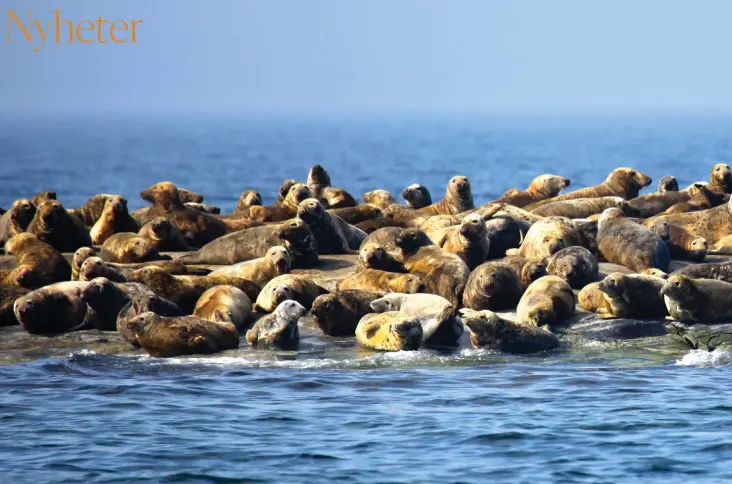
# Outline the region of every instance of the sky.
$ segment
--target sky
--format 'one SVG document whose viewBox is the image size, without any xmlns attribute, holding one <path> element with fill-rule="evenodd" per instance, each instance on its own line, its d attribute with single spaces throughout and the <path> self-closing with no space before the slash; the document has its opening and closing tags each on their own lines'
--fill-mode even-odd
<svg viewBox="0 0 732 484">
<path fill-rule="evenodd" d="M 477 113 L 524 111 L 664 110 L 732 110 L 732 28 L 732 1 L 622 0 L 210 0 L 3 0 L 0 4 L 0 111 L 7 113 L 275 113 L 434 112 Z M 52 19 L 56 8 L 64 19 L 142 20 L 136 44 L 54 44 L 51 34 L 38 53 L 32 49 L 40 43 L 35 32 L 33 47 L 9 18 L 9 9 L 25 22 L 29 11 L 44 24 Z"/>
</svg>

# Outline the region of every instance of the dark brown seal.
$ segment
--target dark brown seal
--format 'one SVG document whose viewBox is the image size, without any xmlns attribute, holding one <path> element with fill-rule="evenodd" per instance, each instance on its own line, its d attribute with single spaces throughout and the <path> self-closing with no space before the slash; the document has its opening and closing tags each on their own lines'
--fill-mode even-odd
<svg viewBox="0 0 732 484">
<path fill-rule="evenodd" d="M 558 276 L 567 281 L 573 289 L 581 289 L 586 285 L 597 280 L 599 269 L 598 262 L 594 255 L 586 248 L 577 246 L 571 246 L 563 249 L 551 256 L 547 261 L 546 269 L 549 274 Z"/>
<path fill-rule="evenodd" d="M 627 275 L 619 273 L 612 273 L 600 282 L 598 289 L 604 293 L 607 305 L 597 309 L 596 313 L 604 319 L 617 318 L 664 318 L 667 314 L 666 307 L 660 293 L 665 281 L 659 277 L 641 274 L 633 274 Z"/>
<path fill-rule="evenodd" d="M 707 241 L 703 238 L 694 236 L 682 228 L 664 221 L 657 221 L 650 229 L 665 241 L 670 253 L 672 259 L 688 260 L 694 262 L 700 262 L 704 260 L 709 249 Z"/>
<path fill-rule="evenodd" d="M 404 189 L 401 194 L 407 205 L 407 207 L 414 209 L 420 209 L 432 205 L 432 200 L 430 192 L 426 186 L 419 184 L 412 184 Z"/>
<path fill-rule="evenodd" d="M 14 326 L 19 324 L 17 319 L 13 310 L 14 302 L 31 291 L 29 289 L 14 285 L 10 285 L 0 284 L 0 327 L 5 326 Z"/>
<path fill-rule="evenodd" d="M 547 325 L 551 327 L 560 324 L 574 313 L 576 300 L 571 288 L 565 280 L 557 276 L 547 275 L 535 281 L 527 288 L 517 306 L 517 316 L 520 322 L 539 327 Z"/>
<path fill-rule="evenodd" d="M 2 214 L 0 218 L 0 244 L 3 244 L 12 237 L 25 231 L 35 215 L 36 207 L 27 199 L 20 199 L 13 202 L 8 211 Z"/>
<path fill-rule="evenodd" d="M 162 316 L 174 317 L 175 316 L 184 316 L 183 311 L 175 304 L 152 293 L 137 297 L 132 297 L 130 301 L 119 311 L 117 318 L 117 330 L 121 337 L 134 347 L 140 347 L 139 343 L 134 332 L 134 327 L 129 327 L 129 322 L 138 315 L 149 311 Z"/>
<path fill-rule="evenodd" d="M 89 281 L 88 285 L 81 291 L 80 298 L 92 311 L 93 316 L 88 318 L 88 325 L 102 331 L 116 331 L 118 316 L 123 307 L 133 299 L 144 298 L 155 295 L 145 285 L 133 283 L 117 284 L 103 277 L 98 277 Z"/>
<path fill-rule="evenodd" d="M 655 216 L 679 204 L 687 202 L 704 188 L 702 184 L 694 184 L 683 190 L 669 191 L 652 193 L 641 196 L 628 201 L 628 204 L 634 209 L 638 211 L 638 216 L 642 218 L 647 218 Z"/>
<path fill-rule="evenodd" d="M 463 296 L 463 303 L 466 307 L 476 310 L 502 310 L 516 307 L 524 291 L 525 287 L 516 271 L 510 266 L 500 261 L 491 261 L 478 266 L 470 275 Z"/>
<path fill-rule="evenodd" d="M 31 203 L 37 208 L 43 201 L 50 200 L 56 200 L 57 196 L 55 191 L 42 191 L 35 194 L 31 199 Z"/>
<path fill-rule="evenodd" d="M 378 292 L 359 290 L 340 290 L 335 292 L 318 296 L 313 302 L 311 313 L 316 324 L 326 335 L 338 337 L 354 336 L 356 327 L 363 316 L 373 312 L 370 306 L 371 302 L 381 297 L 382 293 Z"/>
<path fill-rule="evenodd" d="M 307 184 L 312 193 L 312 197 L 324 201 L 328 208 L 336 208 L 355 207 L 358 203 L 353 196 L 344 189 L 332 187 L 330 177 L 326 170 L 320 165 L 316 163 L 310 170 L 308 176 Z"/>
<path fill-rule="evenodd" d="M 367 237 L 366 233 L 347 223 L 339 217 L 326 211 L 318 199 L 310 198 L 301 202 L 297 211 L 297 217 L 307 223 L 318 242 L 318 249 L 321 254 L 337 254 L 348 253 L 359 248 L 361 244 Z"/>
<path fill-rule="evenodd" d="M 46 200 L 38 206 L 34 217 L 28 227 L 27 232 L 37 235 L 39 239 L 51 245 L 61 252 L 75 252 L 78 248 L 93 245 L 90 236 L 80 219 L 69 214 L 60 203 L 54 200 Z"/>
<path fill-rule="evenodd" d="M 78 281 L 68 281 L 52 284 L 32 291 L 16 300 L 14 304 L 14 312 L 18 322 L 25 330 L 32 334 L 54 334 L 63 333 L 84 326 L 88 307 L 80 298 L 81 291 L 90 283 Z"/>
<path fill-rule="evenodd" d="M 189 246 L 180 230 L 164 216 L 160 216 L 151 218 L 138 232 L 138 236 L 144 238 L 149 241 L 156 250 L 160 252 L 172 252 L 193 250 Z"/>
<path fill-rule="evenodd" d="M 3 283 L 19 285 L 24 287 L 35 288 L 58 282 L 67 281 L 71 278 L 71 267 L 64 257 L 52 246 L 42 241 L 35 235 L 28 233 L 21 233 L 10 239 L 5 246 L 6 253 L 15 256 L 16 267 L 3 276 Z"/>
<path fill-rule="evenodd" d="M 719 163 L 714 165 L 710 173 L 709 182 L 707 186 L 710 190 L 719 194 L 727 194 L 732 193 L 732 171 L 728 165 L 723 163 Z"/>
<path fill-rule="evenodd" d="M 69 209 L 68 212 L 81 220 L 86 227 L 92 227 L 101 216 L 108 198 L 115 196 L 116 195 L 106 194 L 97 194 L 88 199 L 81 207 Z"/>
<path fill-rule="evenodd" d="M 679 185 L 677 179 L 672 176 L 668 175 L 662 177 L 659 181 L 658 188 L 658 192 L 661 193 L 679 191 Z"/>
</svg>

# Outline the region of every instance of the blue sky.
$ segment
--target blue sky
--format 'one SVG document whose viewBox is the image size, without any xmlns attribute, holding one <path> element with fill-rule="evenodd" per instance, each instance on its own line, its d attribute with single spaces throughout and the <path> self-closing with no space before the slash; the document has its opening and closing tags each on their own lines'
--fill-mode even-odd
<svg viewBox="0 0 732 484">
<path fill-rule="evenodd" d="M 459 0 L 241 0 L 229 1 L 157 0 L 93 1 L 3 0 L 0 27 L 0 103 L 6 113 L 67 112 L 181 112 L 244 113 L 459 112 L 639 110 L 732 110 L 731 2 L 707 0 L 700 2 L 679 1 Z M 11 25 L 12 43 L 7 43 L 8 9 L 25 14 L 31 9 L 35 17 L 48 22 L 57 7 L 67 19 L 143 19 L 137 44 L 46 45 L 35 54 L 17 29 Z"/>
</svg>

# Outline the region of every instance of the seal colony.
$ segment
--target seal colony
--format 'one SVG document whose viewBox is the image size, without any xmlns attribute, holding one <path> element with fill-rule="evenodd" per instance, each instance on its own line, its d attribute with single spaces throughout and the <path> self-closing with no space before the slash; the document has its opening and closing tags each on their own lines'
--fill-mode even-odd
<svg viewBox="0 0 732 484">
<path fill-rule="evenodd" d="M 653 182 L 650 176 L 632 168 L 616 168 L 597 185 L 566 192 L 572 181 L 556 174 L 537 174 L 525 190 L 510 188 L 498 199 L 476 206 L 468 176 L 458 175 L 449 179 L 444 197 L 433 204 L 428 187 L 413 183 L 397 195 L 378 189 L 356 196 L 334 185 L 324 166 L 313 165 L 304 181 L 287 180 L 278 188 L 276 204 L 263 206 L 260 193 L 244 189 L 232 214 L 205 203 L 203 195 L 162 180 L 139 193 L 151 206 L 130 213 L 121 194 L 96 194 L 79 208 L 65 208 L 52 190 L 17 199 L 0 218 L 0 230 L 5 256 L 0 274 L 1 326 L 17 325 L 39 338 L 88 329 L 117 332 L 133 347 L 159 357 L 216 353 L 247 344 L 262 351 L 291 351 L 300 348 L 299 326 L 309 325 L 343 345 L 343 338 L 369 351 L 394 351 L 467 346 L 520 354 L 555 350 L 571 343 L 571 333 L 606 339 L 643 337 L 669 333 L 690 342 L 699 326 L 732 319 L 732 259 L 718 261 L 732 237 L 732 173 L 726 164 L 713 165 L 707 182 L 697 182 L 682 190 L 673 176 L 663 176 L 655 193 L 639 194 Z M 330 257 L 344 263 L 329 275 Z"/>
</svg>

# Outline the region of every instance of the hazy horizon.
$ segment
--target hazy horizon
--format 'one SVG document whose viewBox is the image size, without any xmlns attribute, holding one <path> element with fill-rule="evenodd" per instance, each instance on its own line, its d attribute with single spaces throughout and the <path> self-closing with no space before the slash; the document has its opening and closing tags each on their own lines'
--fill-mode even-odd
<svg viewBox="0 0 732 484">
<path fill-rule="evenodd" d="M 438 114 L 479 115 L 618 113 L 732 113 L 732 93 L 726 82 L 732 75 L 732 62 L 726 50 L 732 38 L 725 23 L 732 13 L 732 4 L 717 0 L 694 5 L 681 1 L 612 2 L 534 1 L 423 0 L 351 2 L 328 0 L 217 1 L 204 4 L 190 0 L 77 2 L 54 6 L 40 0 L 6 0 L 2 10 L 0 53 L 5 75 L 0 78 L 0 102 L 4 114 L 121 113 L 272 115 Z M 24 21 L 29 9 L 42 23 L 51 19 L 57 7 L 65 19 L 143 19 L 137 44 L 55 44 L 49 39 L 36 54 L 7 15 L 11 9 Z M 13 41 L 7 44 L 9 24 Z"/>
</svg>

